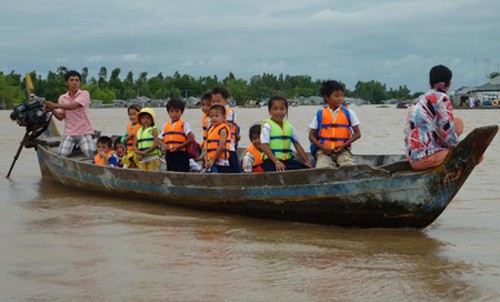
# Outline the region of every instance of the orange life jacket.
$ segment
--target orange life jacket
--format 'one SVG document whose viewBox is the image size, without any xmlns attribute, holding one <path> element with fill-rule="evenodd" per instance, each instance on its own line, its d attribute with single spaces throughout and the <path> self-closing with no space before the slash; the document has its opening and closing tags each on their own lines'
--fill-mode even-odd
<svg viewBox="0 0 500 302">
<path fill-rule="evenodd" d="M 134 134 L 134 136 L 136 136 L 138 131 L 141 127 L 141 125 L 140 123 L 136 123 L 135 126 L 132 126 L 132 123 L 129 123 L 128 127 L 127 125 L 127 136 Z M 134 151 L 134 137 L 130 137 L 126 142 L 127 151 Z"/>
<path fill-rule="evenodd" d="M 230 132 L 231 136 L 230 134 L 231 139 L 234 143 L 238 143 L 236 142 L 236 138 L 238 131 L 238 127 L 236 123 L 235 124 L 234 119 L 232 120 L 227 120 L 227 122 L 229 125 L 231 131 Z M 229 108 L 227 108 L 226 111 L 226 119 L 233 111 L 233 110 Z M 234 118 L 234 113 L 233 112 L 233 116 Z"/>
<path fill-rule="evenodd" d="M 351 127 L 349 118 L 345 114 L 344 110 L 348 110 L 340 107 L 336 114 L 331 112 L 331 111 L 328 107 L 322 110 L 322 122 L 318 121 L 318 124 L 321 123 L 321 128 L 319 131 L 319 141 L 321 144 L 333 149 L 334 148 L 346 142 L 351 136 Z M 350 144 L 347 148 L 350 149 Z"/>
<path fill-rule="evenodd" d="M 262 168 L 263 163 L 262 156 L 262 152 L 257 149 L 253 144 L 249 144 L 251 145 L 245 150 L 244 155 L 244 156 L 249 152 L 251 152 L 254 158 L 254 162 L 252 166 L 252 172 L 263 172 L 263 166 Z"/>
<path fill-rule="evenodd" d="M 163 140 L 167 146 L 167 150 L 169 150 L 186 142 L 187 138 L 186 134 L 184 132 L 184 121 L 180 120 L 175 122 L 173 128 L 171 120 L 165 124 L 163 131 Z M 178 150 L 181 151 L 185 151 L 188 150 L 184 147 Z"/>
<path fill-rule="evenodd" d="M 95 155 L 94 160 L 94 164 L 97 165 L 106 165 L 106 161 L 105 163 L 106 158 L 109 159 L 109 158 L 112 154 L 112 150 L 111 150 L 106 153 L 106 157 L 100 157 L 102 156 L 98 153 Z"/>
<path fill-rule="evenodd" d="M 201 122 L 202 121 L 203 137 L 202 143 L 200 145 L 202 148 L 205 147 L 206 142 L 207 138 L 207 132 L 210 125 L 209 122 L 210 122 L 207 114 L 203 113 Z"/>
<path fill-rule="evenodd" d="M 216 151 L 219 146 L 220 138 L 220 131 L 225 128 L 228 134 L 225 145 L 223 151 L 219 155 L 218 159 L 229 158 L 230 144 L 231 140 L 229 136 L 230 132 L 229 126 L 225 123 L 221 123 L 221 124 L 215 127 L 211 127 L 208 131 L 207 143 L 206 146 L 208 160 L 214 158 Z"/>
</svg>

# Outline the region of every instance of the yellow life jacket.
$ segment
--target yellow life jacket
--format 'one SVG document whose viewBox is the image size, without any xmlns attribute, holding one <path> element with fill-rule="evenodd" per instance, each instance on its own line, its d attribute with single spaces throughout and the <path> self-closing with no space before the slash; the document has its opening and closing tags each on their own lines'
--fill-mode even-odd
<svg viewBox="0 0 500 302">
<path fill-rule="evenodd" d="M 154 140 L 153 131 L 158 128 L 155 126 L 151 126 L 146 129 L 143 128 L 145 127 L 141 127 L 137 133 L 137 148 L 141 151 L 147 150 L 147 149 L 151 148 L 154 144 Z M 156 149 L 143 156 L 146 156 L 159 155 L 160 153 L 157 147 Z"/>
</svg>

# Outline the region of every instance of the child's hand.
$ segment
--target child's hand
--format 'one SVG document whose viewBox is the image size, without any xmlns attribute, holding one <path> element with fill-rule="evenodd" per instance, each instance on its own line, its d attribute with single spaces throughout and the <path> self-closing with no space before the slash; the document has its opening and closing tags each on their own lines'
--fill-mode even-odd
<svg viewBox="0 0 500 302">
<path fill-rule="evenodd" d="M 276 171 L 284 171 L 286 170 L 286 166 L 281 161 L 277 160 L 275 163 Z"/>
<path fill-rule="evenodd" d="M 336 153 L 339 153 L 343 151 L 345 149 L 345 145 L 343 144 L 339 146 L 334 149 L 335 154 Z"/>
<path fill-rule="evenodd" d="M 210 160 L 206 162 L 206 169 L 210 169 L 214 164 L 215 163 L 215 159 L 211 158 L 213 159 L 210 159 Z"/>
<path fill-rule="evenodd" d="M 313 166 L 312 162 L 308 160 L 308 161 L 305 162 L 305 163 L 309 168 L 313 168 Z"/>
<path fill-rule="evenodd" d="M 322 153 L 328 156 L 331 156 L 334 151 L 333 149 L 326 147 L 322 146 L 321 149 Z"/>
<path fill-rule="evenodd" d="M 180 146 L 176 146 L 176 147 L 170 149 L 170 152 L 177 152 L 180 148 Z"/>
<path fill-rule="evenodd" d="M 107 157 L 106 156 L 106 152 L 102 151 L 98 153 L 100 154 L 99 155 L 103 158 Z"/>
</svg>

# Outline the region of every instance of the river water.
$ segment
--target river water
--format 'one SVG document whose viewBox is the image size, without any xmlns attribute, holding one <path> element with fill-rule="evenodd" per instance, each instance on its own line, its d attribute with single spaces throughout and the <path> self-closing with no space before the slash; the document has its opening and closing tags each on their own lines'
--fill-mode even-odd
<svg viewBox="0 0 500 302">
<path fill-rule="evenodd" d="M 263 220 L 181 209 L 123 198 L 106 197 L 63 188 L 49 179 L 42 179 L 34 150 L 23 150 L 10 179 L 0 178 L 0 296 L 2 301 L 157 301 L 384 301 L 500 301 L 500 137 L 496 137 L 487 151 L 483 163 L 477 167 L 450 205 L 436 221 L 424 230 L 349 229 Z M 403 129 L 406 109 L 384 108 L 371 106 L 352 106 L 361 121 L 362 138 L 354 144 L 354 153 L 403 153 Z M 10 111 L 0 111 L 0 156 L 0 173 L 5 176 L 25 131 L 9 119 Z M 126 109 L 95 109 L 90 111 L 94 126 L 106 135 L 123 133 L 128 122 Z M 465 135 L 477 126 L 500 123 L 500 110 L 462 110 L 454 112 L 465 120 Z M 307 127 L 317 107 L 294 107 L 289 109 L 289 119 L 299 132 L 302 145 L 307 149 Z M 239 108 L 235 111 L 243 130 L 241 146 L 248 145 L 248 127 L 268 116 L 267 108 L 253 109 Z M 192 125 L 197 138 L 201 138 L 200 109 L 187 109 L 183 118 Z M 158 123 L 161 127 L 168 117 L 164 108 L 155 108 Z"/>
</svg>

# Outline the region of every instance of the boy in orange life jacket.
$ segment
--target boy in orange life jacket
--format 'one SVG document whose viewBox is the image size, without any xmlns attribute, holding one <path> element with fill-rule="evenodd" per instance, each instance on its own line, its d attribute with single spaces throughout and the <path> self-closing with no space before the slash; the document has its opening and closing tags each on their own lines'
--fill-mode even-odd
<svg viewBox="0 0 500 302">
<path fill-rule="evenodd" d="M 226 111 L 224 106 L 220 105 L 214 105 L 209 109 L 210 125 L 207 135 L 207 142 L 205 146 L 206 151 L 205 158 L 205 167 L 207 172 L 213 171 L 213 166 L 218 173 L 231 173 L 232 171 L 229 161 L 230 139 L 230 130 L 229 126 L 225 121 Z"/>
<path fill-rule="evenodd" d="M 112 151 L 112 139 L 107 136 L 100 136 L 97 141 L 97 153 L 94 157 L 93 164 L 100 165 L 108 165 L 114 167 L 118 166 L 118 159 Z"/>
<path fill-rule="evenodd" d="M 332 80 L 323 82 L 320 90 L 321 94 L 328 106 L 324 109 L 320 109 L 313 118 L 309 127 L 310 129 L 309 138 L 311 142 L 317 148 L 316 157 L 317 155 L 316 168 L 321 168 L 328 167 L 332 168 L 344 166 L 355 165 L 350 151 L 352 143 L 361 137 L 361 133 L 359 127 L 360 123 L 355 113 L 350 109 L 342 106 L 344 98 L 344 88 L 339 82 Z"/>
<path fill-rule="evenodd" d="M 167 164 L 167 171 L 188 172 L 190 171 L 189 159 L 189 155 L 187 148 L 190 144 L 194 142 L 194 137 L 190 125 L 182 120 L 181 117 L 184 111 L 185 107 L 184 103 L 178 99 L 173 99 L 168 102 L 166 106 L 168 114 L 170 117 L 171 121 L 166 122 L 161 133 L 158 137 L 161 140 L 160 145 L 165 155 L 165 159 Z"/>
<path fill-rule="evenodd" d="M 201 101 L 201 109 L 203 113 L 201 121 L 203 134 L 203 139 L 200 145 L 201 148 L 205 148 L 204 147 L 206 143 L 208 127 L 210 126 L 209 114 L 209 110 L 212 104 L 211 103 L 211 93 L 207 93 L 202 96 L 200 103 Z"/>
<path fill-rule="evenodd" d="M 256 124 L 252 126 L 249 130 L 249 136 L 251 143 L 249 147 L 245 150 L 242 161 L 242 164 L 244 172 L 263 172 L 262 163 L 263 165 L 262 154 L 261 143 L 260 139 L 261 129 L 261 125 Z"/>
<path fill-rule="evenodd" d="M 229 92 L 223 86 L 217 86 L 212 89 L 212 98 L 211 96 L 212 105 L 216 105 L 216 104 L 224 106 L 225 110 L 226 110 L 225 121 L 229 126 L 230 130 L 230 141 L 229 162 L 233 173 L 241 173 L 242 171 L 241 167 L 236 151 L 236 146 L 240 139 L 240 136 L 238 132 L 238 126 L 236 122 L 235 114 L 233 110 L 229 108 Z"/>
</svg>

